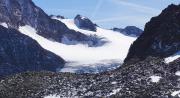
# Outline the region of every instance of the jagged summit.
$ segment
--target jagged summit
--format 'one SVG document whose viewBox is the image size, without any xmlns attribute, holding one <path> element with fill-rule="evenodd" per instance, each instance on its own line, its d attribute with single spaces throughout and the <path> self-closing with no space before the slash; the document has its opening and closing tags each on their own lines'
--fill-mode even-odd
<svg viewBox="0 0 180 98">
<path fill-rule="evenodd" d="M 79 15 L 77 15 L 74 19 L 74 21 L 76 25 L 78 28 L 92 31 L 96 31 L 96 26 L 91 20 L 86 17 Z"/>
<path fill-rule="evenodd" d="M 171 4 L 164 10 L 162 12 L 159 16 L 155 17 L 154 17 L 146 24 L 145 29 L 142 35 L 135 41 L 131 47 L 128 55 L 125 61 L 129 61 L 129 60 L 133 59 L 136 61 L 140 60 L 138 59 L 143 59 L 149 56 L 161 57 L 162 58 L 172 55 L 180 50 L 180 5 L 177 5 Z"/>
</svg>

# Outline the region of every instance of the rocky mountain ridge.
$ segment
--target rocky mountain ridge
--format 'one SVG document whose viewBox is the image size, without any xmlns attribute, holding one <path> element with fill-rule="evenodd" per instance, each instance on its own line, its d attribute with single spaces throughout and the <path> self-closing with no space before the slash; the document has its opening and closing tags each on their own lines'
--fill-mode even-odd
<svg viewBox="0 0 180 98">
<path fill-rule="evenodd" d="M 53 19 L 49 16 L 40 8 L 35 5 L 32 1 L 33 0 L 1 0 L 0 3 L 0 22 L 3 23 L 7 23 L 9 27 L 17 29 L 20 26 L 28 25 L 36 29 L 38 34 L 48 39 L 50 39 L 54 40 L 58 42 L 62 42 L 63 38 L 65 37 L 73 41 L 77 41 L 78 43 L 87 44 L 89 44 L 85 42 L 91 41 L 93 42 L 90 37 L 86 35 L 76 31 L 68 29 L 63 23 L 57 20 Z"/>
<path fill-rule="evenodd" d="M 142 60 L 149 56 L 164 58 L 174 54 L 179 51 L 180 51 L 180 5 L 177 5 L 171 4 L 164 10 L 162 12 L 159 16 L 155 17 L 154 17 L 146 24 L 145 29 L 142 35 L 134 42 L 129 51 L 129 53 L 125 61 L 126 62 L 132 61 L 132 63 L 137 61 Z"/>
</svg>

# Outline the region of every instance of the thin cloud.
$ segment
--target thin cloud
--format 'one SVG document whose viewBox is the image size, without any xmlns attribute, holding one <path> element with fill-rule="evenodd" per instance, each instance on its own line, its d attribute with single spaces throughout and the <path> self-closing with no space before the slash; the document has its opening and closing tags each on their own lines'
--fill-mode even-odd
<svg viewBox="0 0 180 98">
<path fill-rule="evenodd" d="M 127 6 L 132 9 L 137 11 L 140 12 L 148 14 L 155 14 L 160 13 L 160 10 L 158 9 L 153 8 L 142 5 L 129 2 L 120 0 L 108 0 L 116 4 Z"/>
<path fill-rule="evenodd" d="M 110 22 L 114 21 L 123 20 L 123 18 L 115 17 L 111 18 L 108 18 L 96 20 L 93 21 L 96 22 L 101 23 L 104 22 Z"/>
<path fill-rule="evenodd" d="M 86 12 L 82 10 L 72 9 L 59 9 L 54 8 L 50 9 L 45 9 L 49 12 L 61 12 L 74 13 L 84 13 Z"/>
<path fill-rule="evenodd" d="M 131 16 L 125 16 L 123 17 L 121 16 L 117 17 L 115 17 L 102 19 L 97 20 L 93 21 L 97 23 L 108 22 L 120 21 L 124 20 L 122 21 L 128 20 L 126 21 L 132 20 L 136 21 L 134 20 L 142 21 L 147 20 L 149 19 L 145 17 Z"/>
<path fill-rule="evenodd" d="M 121 17 L 111 17 L 113 18 L 108 18 L 96 20 L 94 22 L 98 23 L 105 22 L 109 22 L 122 20 L 127 19 L 125 17 L 121 18 L 123 17 L 119 18 Z"/>
<path fill-rule="evenodd" d="M 91 16 L 91 17 L 95 17 L 96 15 L 103 3 L 103 0 L 98 0 L 98 2 Z"/>
</svg>

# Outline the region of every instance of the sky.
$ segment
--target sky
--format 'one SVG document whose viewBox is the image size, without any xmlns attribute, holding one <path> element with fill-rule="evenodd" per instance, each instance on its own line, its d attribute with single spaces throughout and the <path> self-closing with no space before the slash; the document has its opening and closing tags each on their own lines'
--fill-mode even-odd
<svg viewBox="0 0 180 98">
<path fill-rule="evenodd" d="M 123 28 L 127 26 L 136 26 L 142 29 L 144 29 L 144 25 L 153 17 L 159 15 L 163 9 L 167 7 L 170 4 L 180 4 L 180 0 L 33 0 L 35 4 L 44 10 L 47 14 L 51 15 L 61 15 L 67 18 L 73 19 L 71 18 L 73 18 L 78 14 L 85 16 L 92 20 L 93 22 L 102 27 L 105 28 L 109 29 L 115 27 Z"/>
</svg>

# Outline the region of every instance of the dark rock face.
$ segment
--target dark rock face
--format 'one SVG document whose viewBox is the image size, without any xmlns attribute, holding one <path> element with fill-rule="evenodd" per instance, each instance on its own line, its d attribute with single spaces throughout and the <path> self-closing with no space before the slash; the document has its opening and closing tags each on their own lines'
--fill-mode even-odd
<svg viewBox="0 0 180 98">
<path fill-rule="evenodd" d="M 16 30 L 14 29 L 8 29 L 1 26 L 0 27 L 0 77 L 12 74 L 17 73 L 28 71 L 39 71 L 44 70 L 51 71 L 55 72 L 57 68 L 61 68 L 63 67 L 65 62 L 63 59 L 48 51 L 43 49 L 37 42 L 30 38 L 22 34 Z"/>
<path fill-rule="evenodd" d="M 172 5 L 174 4 L 170 5 L 164 10 L 162 12 L 159 16 L 155 17 L 154 17 L 146 24 L 144 32 L 138 39 L 134 42 L 129 51 L 129 53 L 125 61 L 126 62 L 132 60 L 132 61 L 136 61 L 141 60 L 149 56 L 161 57 L 162 58 L 169 56 L 179 51 L 180 49 L 180 5 Z"/>
<path fill-rule="evenodd" d="M 92 21 L 87 18 L 80 15 L 77 15 L 74 19 L 74 21 L 76 25 L 78 28 L 92 31 L 96 31 L 96 26 Z"/>
<path fill-rule="evenodd" d="M 69 29 L 61 22 L 57 20 L 52 19 L 41 9 L 35 5 L 32 1 L 33 0 L 0 0 L 0 22 L 5 22 L 7 23 L 9 27 L 16 28 L 16 29 L 20 26 L 29 25 L 37 30 L 37 33 L 42 36 L 46 38 L 55 40 L 56 41 L 61 42 L 63 37 L 65 37 L 69 39 L 69 40 L 76 41 L 79 43 L 85 42 L 88 38 L 89 37 L 79 32 L 74 31 Z M 89 39 L 88 41 L 90 41 Z"/>
<path fill-rule="evenodd" d="M 119 28 L 114 28 L 111 30 L 116 31 L 128 36 L 139 37 L 142 33 L 144 31 L 134 26 L 128 26 L 123 29 Z"/>
</svg>

